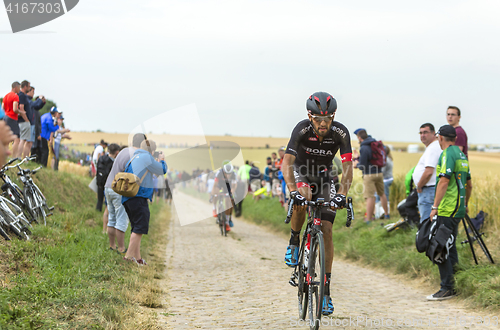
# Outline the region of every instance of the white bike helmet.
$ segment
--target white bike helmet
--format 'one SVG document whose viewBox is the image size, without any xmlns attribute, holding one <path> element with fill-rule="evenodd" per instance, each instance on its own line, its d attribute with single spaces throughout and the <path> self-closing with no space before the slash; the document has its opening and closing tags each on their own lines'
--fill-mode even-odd
<svg viewBox="0 0 500 330">
<path fill-rule="evenodd" d="M 229 174 L 233 172 L 234 168 L 230 161 L 228 160 L 227 160 L 223 162 L 223 167 L 222 167 L 223 169 L 226 174 Z"/>
</svg>

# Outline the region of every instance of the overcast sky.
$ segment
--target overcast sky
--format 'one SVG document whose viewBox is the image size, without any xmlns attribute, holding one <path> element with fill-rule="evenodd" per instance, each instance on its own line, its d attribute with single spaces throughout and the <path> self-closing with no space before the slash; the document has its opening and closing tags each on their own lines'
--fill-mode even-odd
<svg viewBox="0 0 500 330">
<path fill-rule="evenodd" d="M 129 132 L 141 122 L 170 110 L 192 104 L 197 108 L 205 134 L 288 137 L 296 123 L 306 117 L 305 100 L 314 91 L 327 91 L 338 99 L 337 119 L 352 131 L 361 126 L 376 138 L 391 141 L 418 141 L 418 127 L 426 121 L 438 126 L 446 124 L 445 113 L 448 105 L 457 105 L 462 111 L 462 125 L 468 134 L 470 143 L 500 143 L 500 135 L 495 134 L 499 120 L 500 1 L 355 1 L 253 0 L 249 1 L 85 0 L 60 18 L 22 33 L 12 34 L 6 12 L 0 9 L 0 94 L 6 95 L 13 81 L 27 79 L 37 88 L 36 92 L 54 100 L 65 114 L 67 126 L 75 130 L 118 132 Z M 191 134 L 193 113 L 181 113 L 186 118 L 183 125 L 165 123 L 163 131 L 173 134 Z"/>
</svg>

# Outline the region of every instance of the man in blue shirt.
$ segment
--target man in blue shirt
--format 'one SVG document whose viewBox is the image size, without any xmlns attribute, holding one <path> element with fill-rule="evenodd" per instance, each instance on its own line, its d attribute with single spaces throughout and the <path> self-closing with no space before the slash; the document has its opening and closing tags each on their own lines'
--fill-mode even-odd
<svg viewBox="0 0 500 330">
<path fill-rule="evenodd" d="M 134 261 L 140 265 L 146 265 L 146 262 L 141 258 L 140 247 L 142 235 L 148 234 L 150 214 L 147 200 L 152 201 L 153 191 L 154 191 L 153 174 L 163 176 L 167 170 L 167 166 L 164 160 L 164 154 L 159 152 L 158 160 L 154 159 L 153 155 L 156 150 L 156 143 L 151 140 L 146 140 L 141 143 L 141 149 L 137 149 L 134 153 L 134 155 L 125 168 L 125 172 L 134 174 L 141 179 L 139 190 L 135 197 L 122 197 L 122 203 L 125 209 L 131 224 L 131 235 L 128 249 L 124 258 L 125 260 Z"/>
<path fill-rule="evenodd" d="M 54 131 L 55 133 L 60 127 L 54 124 L 54 118 L 59 118 L 60 114 L 55 106 L 51 108 L 50 113 L 47 113 L 41 116 L 41 135 L 42 157 L 41 161 L 44 167 L 47 167 L 48 156 L 49 152 L 49 144 L 51 145 Z"/>
</svg>

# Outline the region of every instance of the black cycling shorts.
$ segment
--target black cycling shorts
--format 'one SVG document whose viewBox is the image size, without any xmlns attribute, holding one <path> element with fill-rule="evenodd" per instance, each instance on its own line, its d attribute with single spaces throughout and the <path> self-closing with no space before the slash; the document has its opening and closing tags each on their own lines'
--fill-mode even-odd
<svg viewBox="0 0 500 330">
<path fill-rule="evenodd" d="M 299 173 L 298 169 L 294 167 L 294 175 L 297 188 L 306 187 L 310 187 L 312 194 L 312 200 L 314 201 L 319 198 L 324 198 L 324 200 L 329 202 L 335 197 L 336 193 L 334 178 L 330 175 L 330 171 L 326 171 L 322 173 L 318 176 L 314 176 L 306 175 Z M 330 208 L 323 208 L 321 212 L 321 220 L 325 220 L 330 222 L 333 224 L 335 218 L 336 212 Z"/>
</svg>

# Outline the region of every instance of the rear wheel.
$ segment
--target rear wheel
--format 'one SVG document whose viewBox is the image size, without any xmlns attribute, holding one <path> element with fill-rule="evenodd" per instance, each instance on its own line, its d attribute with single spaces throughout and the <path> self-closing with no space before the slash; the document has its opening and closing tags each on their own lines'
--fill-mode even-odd
<svg viewBox="0 0 500 330">
<path fill-rule="evenodd" d="M 221 231 L 221 235 L 226 236 L 227 236 L 226 227 L 226 217 L 225 211 L 222 211 L 221 222 L 220 221 Z"/>
<path fill-rule="evenodd" d="M 33 218 L 29 220 L 31 221 L 29 222 L 35 221 L 37 224 L 39 220 L 38 209 L 36 206 L 34 192 L 31 187 L 27 186 L 24 187 L 24 191 L 23 193 L 25 198 L 26 208 L 30 210 L 30 211 L 29 215 Z M 25 215 L 28 216 L 26 213 L 25 211 Z"/>
<path fill-rule="evenodd" d="M 309 294 L 309 309 L 310 329 L 315 330 L 319 329 L 321 316 L 322 316 L 322 306 L 324 294 L 324 286 L 326 277 L 325 270 L 325 251 L 322 233 L 320 231 L 313 240 L 310 251 L 310 257 L 308 273 L 310 277 Z"/>
</svg>

